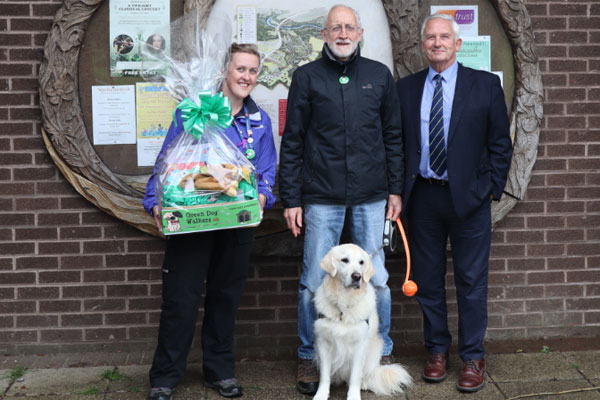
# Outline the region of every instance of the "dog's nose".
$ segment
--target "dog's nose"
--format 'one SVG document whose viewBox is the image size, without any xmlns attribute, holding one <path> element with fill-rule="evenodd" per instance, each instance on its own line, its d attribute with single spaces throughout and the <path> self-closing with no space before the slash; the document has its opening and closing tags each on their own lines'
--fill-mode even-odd
<svg viewBox="0 0 600 400">
<path fill-rule="evenodd" d="M 360 280 L 361 278 L 361 274 L 356 272 L 354 273 L 352 273 L 351 276 L 352 280 L 356 282 Z"/>
</svg>

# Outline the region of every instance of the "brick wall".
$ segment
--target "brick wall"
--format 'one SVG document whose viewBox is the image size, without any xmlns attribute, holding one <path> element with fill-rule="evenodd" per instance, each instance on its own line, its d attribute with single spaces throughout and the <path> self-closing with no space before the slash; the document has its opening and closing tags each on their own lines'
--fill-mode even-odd
<svg viewBox="0 0 600 400">
<path fill-rule="evenodd" d="M 126 350 L 151 348 L 156 335 L 160 301 L 160 264 L 162 260 L 162 241 L 139 232 L 101 212 L 77 194 L 56 169 L 46 151 L 40 133 L 37 79 L 43 44 L 60 1 L 0 1 L 0 245 L 0 350 L 15 352 L 47 352 L 107 349 Z M 525 201 L 520 202 L 495 229 L 491 263 L 489 301 L 490 318 L 488 336 L 492 341 L 548 337 L 592 337 L 600 334 L 600 1 L 529 0 L 525 2 L 532 18 L 545 88 L 544 118 L 537 161 Z M 292 356 L 296 343 L 296 295 L 300 258 L 253 256 L 251 276 L 238 317 L 236 341 L 240 354 L 279 357 Z M 398 344 L 421 342 L 421 317 L 416 301 L 403 297 L 400 290 L 404 269 L 400 257 L 389 260 L 394 303 L 393 336 Z"/>
</svg>

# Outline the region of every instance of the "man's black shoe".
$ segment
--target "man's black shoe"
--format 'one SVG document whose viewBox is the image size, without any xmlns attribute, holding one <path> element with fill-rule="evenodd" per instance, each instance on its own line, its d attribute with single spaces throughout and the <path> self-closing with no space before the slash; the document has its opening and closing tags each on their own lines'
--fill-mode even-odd
<svg viewBox="0 0 600 400">
<path fill-rule="evenodd" d="M 163 387 L 158 387 L 160 388 L 152 388 L 148 397 L 148 400 L 173 400 L 173 389 L 171 389 Z"/>
<path fill-rule="evenodd" d="M 298 381 L 297 384 L 297 390 L 302 394 L 309 395 L 313 395 L 317 392 L 318 388 L 319 382 L 302 382 Z"/>
<path fill-rule="evenodd" d="M 314 395 L 317 391 L 319 384 L 319 373 L 312 360 L 308 359 L 304 359 L 298 358 L 297 381 L 297 389 L 301 394 L 310 395 Z"/>
<path fill-rule="evenodd" d="M 204 385 L 209 388 L 216 389 L 221 396 L 229 398 L 239 397 L 243 395 L 242 387 L 239 383 L 235 378 L 231 378 L 213 382 L 204 382 Z"/>
</svg>

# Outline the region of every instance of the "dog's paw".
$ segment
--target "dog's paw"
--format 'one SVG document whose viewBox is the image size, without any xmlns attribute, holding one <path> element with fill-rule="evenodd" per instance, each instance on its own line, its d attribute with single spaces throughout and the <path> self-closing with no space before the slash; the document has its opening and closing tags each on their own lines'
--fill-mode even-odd
<svg viewBox="0 0 600 400">
<path fill-rule="evenodd" d="M 321 393 L 317 392 L 313 398 L 313 400 L 328 400 L 328 393 Z"/>
<path fill-rule="evenodd" d="M 347 396 L 347 400 L 361 400 L 360 392 L 356 393 L 348 393 Z"/>
</svg>

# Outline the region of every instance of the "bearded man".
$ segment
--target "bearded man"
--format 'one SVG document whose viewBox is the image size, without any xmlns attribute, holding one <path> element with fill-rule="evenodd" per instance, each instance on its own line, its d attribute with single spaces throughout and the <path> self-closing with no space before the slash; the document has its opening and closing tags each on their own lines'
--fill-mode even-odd
<svg viewBox="0 0 600 400">
<path fill-rule="evenodd" d="M 388 276 L 381 247 L 385 218 L 396 220 L 401 212 L 403 183 L 403 147 L 398 98 L 390 70 L 382 63 L 361 57 L 359 44 L 364 33 L 357 12 L 349 6 L 337 5 L 330 10 L 321 33 L 325 43 L 321 58 L 298 68 L 294 73 L 288 97 L 286 122 L 280 150 L 279 191 L 288 228 L 296 238 L 304 227 L 304 251 L 302 271 L 299 288 L 298 325 L 299 338 L 297 388 L 302 394 L 313 394 L 317 391 L 319 376 L 314 366 L 313 323 L 317 317 L 313 303 L 313 295 L 326 273 L 320 267 L 320 261 L 331 248 L 338 244 L 347 214 L 352 241 L 373 255 L 373 262 L 376 272 L 371 281 L 376 290 L 378 312 L 380 320 L 379 331 L 383 341 L 382 363 L 392 363 L 393 342 L 389 336 L 391 308 L 390 290 L 387 284 Z"/>
</svg>

